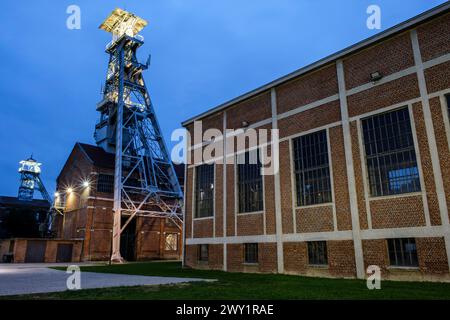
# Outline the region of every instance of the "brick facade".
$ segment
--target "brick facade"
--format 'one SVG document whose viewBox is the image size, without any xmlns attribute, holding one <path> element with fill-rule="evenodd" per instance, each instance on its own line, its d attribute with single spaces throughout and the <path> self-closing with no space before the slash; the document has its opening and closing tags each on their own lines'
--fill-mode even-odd
<svg viewBox="0 0 450 320">
<path fill-rule="evenodd" d="M 279 172 L 275 175 L 264 176 L 264 211 L 238 215 L 236 211 L 237 204 L 235 166 L 216 164 L 216 179 L 215 214 L 206 222 L 192 221 L 193 170 L 196 164 L 191 164 L 187 171 L 185 220 L 186 266 L 219 269 L 238 272 L 276 272 L 314 276 L 363 278 L 369 265 L 379 265 L 383 278 L 413 280 L 449 280 L 450 225 L 448 221 L 450 202 L 450 126 L 445 96 L 450 93 L 450 14 L 448 6 L 440 9 L 428 20 L 417 20 L 416 24 L 401 27 L 395 32 L 339 54 L 323 62 L 290 75 L 213 111 L 205 119 L 208 127 L 213 121 L 222 132 L 224 116 L 227 128 L 236 129 L 245 121 L 249 124 L 266 128 L 276 126 L 280 129 L 279 154 Z M 379 196 L 371 195 L 362 124 L 365 118 L 406 107 L 409 115 L 420 186 L 419 191 Z M 332 200 L 328 202 L 298 207 L 296 198 L 297 188 L 293 165 L 293 138 L 326 129 L 327 137 Z M 418 264 L 409 268 L 398 267 L 390 259 L 388 245 L 390 239 L 414 238 Z M 310 264 L 308 242 L 323 241 L 326 245 L 326 264 Z M 245 245 L 255 243 L 258 249 L 258 260 L 254 263 L 245 263 Z M 209 244 L 209 263 L 198 261 L 198 244 Z M 372 82 L 370 75 L 378 71 L 382 76 L 381 80 Z M 191 129 L 191 120 L 182 124 Z M 226 239 L 222 233 L 225 222 Z M 204 120 L 200 115 L 195 121 Z"/>
<path fill-rule="evenodd" d="M 85 149 L 99 152 L 108 160 L 113 159 L 114 155 L 108 156 L 101 148 L 77 143 L 68 158 L 57 180 L 57 189 L 60 197 L 55 201 L 63 207 L 64 216 L 58 215 L 54 224 L 58 237 L 65 240 L 79 240 L 81 249 L 79 260 L 84 261 L 108 261 L 111 256 L 112 231 L 113 225 L 113 193 L 103 191 L 98 189 L 98 180 L 100 174 L 114 175 L 114 165 L 106 160 L 101 166 L 91 159 Z M 181 255 L 182 243 L 182 232 L 178 227 L 164 218 L 138 216 L 134 219 L 135 227 L 128 235 L 133 238 L 131 246 L 134 252 L 129 256 L 127 260 L 174 259 L 179 259 Z M 177 250 L 166 250 L 166 238 L 169 234 L 176 239 Z M 81 187 L 82 181 L 89 181 L 89 187 Z M 66 192 L 69 187 L 74 190 L 70 193 Z"/>
</svg>

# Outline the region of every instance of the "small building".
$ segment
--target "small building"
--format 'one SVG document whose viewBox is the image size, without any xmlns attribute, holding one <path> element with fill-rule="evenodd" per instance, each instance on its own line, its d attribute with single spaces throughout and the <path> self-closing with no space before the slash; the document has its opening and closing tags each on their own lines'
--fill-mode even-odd
<svg viewBox="0 0 450 320">
<path fill-rule="evenodd" d="M 202 123 L 201 137 L 207 129 L 219 129 L 222 134 L 228 129 L 246 129 L 213 142 L 222 141 L 223 152 L 218 152 L 212 165 L 192 157 L 187 169 L 185 188 L 185 266 L 231 271 L 268 272 L 333 277 L 365 278 L 368 266 L 379 266 L 383 279 L 449 280 L 450 250 L 449 206 L 450 202 L 450 6 L 448 2 L 429 11 L 303 68 L 183 122 L 192 138 L 198 121 Z M 269 175 L 261 175 L 261 163 L 237 162 L 239 157 L 246 158 L 251 149 L 245 143 L 228 148 L 232 140 L 247 134 L 251 129 L 278 129 L 279 139 L 267 148 L 278 147 L 279 170 Z M 197 141 L 191 139 L 190 154 L 203 153 L 212 141 Z"/>
<path fill-rule="evenodd" d="M 76 142 L 57 179 L 56 207 L 62 211 L 64 215 L 57 215 L 53 227 L 60 239 L 79 239 L 84 241 L 81 252 L 81 261 L 92 261 L 109 260 L 111 256 L 111 244 L 113 221 L 114 175 L 114 154 L 107 152 L 101 147 Z M 121 235 L 121 254 L 125 260 L 130 261 L 157 259 L 179 259 L 181 254 L 181 231 L 178 226 L 166 218 L 149 217 L 138 215 L 128 225 Z M 184 166 L 175 166 L 179 179 L 183 180 Z M 123 217 L 122 225 L 128 217 Z"/>
<path fill-rule="evenodd" d="M 45 221 L 50 205 L 48 201 L 39 199 L 34 199 L 30 201 L 21 200 L 16 197 L 0 196 L 0 239 L 15 237 L 40 237 L 40 227 Z"/>
<path fill-rule="evenodd" d="M 29 200 L 21 200 L 15 197 L 3 197 L 0 197 L 0 262 L 31 263 L 58 262 L 76 262 L 80 261 L 80 251 L 82 247 L 82 240 L 68 240 L 56 238 L 43 238 L 49 234 L 43 234 L 43 229 L 46 225 L 46 220 L 50 207 L 50 203 L 46 200 L 35 199 Z"/>
</svg>

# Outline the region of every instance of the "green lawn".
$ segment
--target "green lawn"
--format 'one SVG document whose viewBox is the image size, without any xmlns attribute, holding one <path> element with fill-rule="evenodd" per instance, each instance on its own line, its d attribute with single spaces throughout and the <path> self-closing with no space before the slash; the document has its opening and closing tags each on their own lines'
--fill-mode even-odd
<svg viewBox="0 0 450 320">
<path fill-rule="evenodd" d="M 450 283 L 404 282 L 382 281 L 380 290 L 368 290 L 365 281 L 355 280 L 315 278 L 296 276 L 260 274 L 228 273 L 217 271 L 206 271 L 187 269 L 182 269 L 180 263 L 174 262 L 149 262 L 107 266 L 83 267 L 81 271 L 158 276 L 192 277 L 201 278 L 215 279 L 219 281 L 213 282 L 192 283 L 173 285 L 126 287 L 103 289 L 94 289 L 56 293 L 19 296 L 13 298 L 26 299 L 450 299 Z"/>
</svg>

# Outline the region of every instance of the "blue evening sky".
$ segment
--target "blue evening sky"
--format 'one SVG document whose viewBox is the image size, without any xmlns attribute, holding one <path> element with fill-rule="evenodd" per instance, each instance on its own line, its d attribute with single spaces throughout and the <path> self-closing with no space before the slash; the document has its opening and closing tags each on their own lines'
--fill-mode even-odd
<svg viewBox="0 0 450 320">
<path fill-rule="evenodd" d="M 107 59 L 104 49 L 111 36 L 97 27 L 115 7 L 121 7 L 148 20 L 149 24 L 141 33 L 145 38 L 145 43 L 140 52 L 142 61 L 152 53 L 152 64 L 145 76 L 166 141 L 171 147 L 170 134 L 186 119 L 379 32 L 444 2 L 440 0 L 247 0 L 161 0 L 145 1 L 53 0 L 23 1 L 3 1 L 0 13 L 0 56 L 1 60 L 0 95 L 0 195 L 16 196 L 19 182 L 18 162 L 33 153 L 35 158 L 43 164 L 43 180 L 49 192 L 53 193 L 56 179 L 75 142 L 93 143 L 93 131 L 97 118 L 95 106 L 100 99 L 100 89 L 105 76 Z M 382 19 L 382 30 L 369 30 L 366 26 L 366 8 L 373 3 L 381 7 Z M 66 7 L 76 3 L 81 9 L 81 30 L 67 30 L 66 25 Z"/>
</svg>

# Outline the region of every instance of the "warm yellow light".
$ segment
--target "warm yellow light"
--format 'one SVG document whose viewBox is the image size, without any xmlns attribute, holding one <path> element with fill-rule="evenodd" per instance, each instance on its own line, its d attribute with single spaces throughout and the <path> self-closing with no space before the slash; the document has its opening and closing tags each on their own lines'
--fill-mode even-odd
<svg viewBox="0 0 450 320">
<path fill-rule="evenodd" d="M 87 188 L 88 187 L 89 187 L 90 184 L 89 181 L 85 181 L 82 183 L 83 187 Z"/>
<path fill-rule="evenodd" d="M 125 34 L 129 36 L 133 37 L 141 31 L 148 23 L 147 21 L 131 13 L 126 11 L 119 8 L 116 8 L 105 21 L 101 24 L 99 28 L 119 37 Z"/>
<path fill-rule="evenodd" d="M 73 188 L 69 187 L 69 189 L 68 187 L 66 191 L 68 192 L 66 193 L 72 193 L 73 192 Z"/>
<path fill-rule="evenodd" d="M 54 195 L 55 197 L 59 197 L 59 192 L 55 192 Z"/>
</svg>

